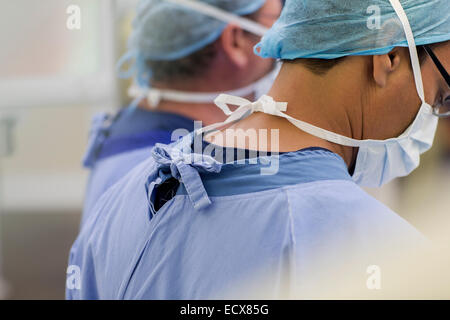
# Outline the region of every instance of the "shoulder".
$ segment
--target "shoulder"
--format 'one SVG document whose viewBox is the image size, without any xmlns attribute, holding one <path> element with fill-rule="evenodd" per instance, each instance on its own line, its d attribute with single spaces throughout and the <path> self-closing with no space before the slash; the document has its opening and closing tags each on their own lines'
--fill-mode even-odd
<svg viewBox="0 0 450 320">
<path fill-rule="evenodd" d="M 423 235 L 404 219 L 382 203 L 371 196 L 352 181 L 334 180 L 332 181 L 321 181 L 285 188 L 289 202 L 289 206 L 292 214 L 302 216 L 302 221 L 315 226 L 324 231 L 328 229 L 332 232 L 336 230 L 340 233 L 352 234 L 356 237 L 362 237 L 378 239 L 385 237 L 411 239 L 411 241 L 426 241 Z"/>
<path fill-rule="evenodd" d="M 108 212 L 115 211 L 119 209 L 122 211 L 126 209 L 130 211 L 146 203 L 147 199 L 146 186 L 147 182 L 153 179 L 157 170 L 157 166 L 153 158 L 149 157 L 137 165 L 104 192 L 91 208 L 91 211 L 89 215 L 89 224 L 93 223 L 97 224 L 97 220 L 106 218 Z"/>
<path fill-rule="evenodd" d="M 386 206 L 367 193 L 353 181 L 347 180 L 323 180 L 286 187 L 284 189 L 289 198 L 295 206 L 300 206 L 305 205 L 309 207 L 317 206 L 323 208 L 325 212 L 334 210 L 343 209 L 342 213 L 351 215 L 358 214 L 358 216 L 370 216 L 376 213 L 385 216 L 397 215 Z"/>
</svg>

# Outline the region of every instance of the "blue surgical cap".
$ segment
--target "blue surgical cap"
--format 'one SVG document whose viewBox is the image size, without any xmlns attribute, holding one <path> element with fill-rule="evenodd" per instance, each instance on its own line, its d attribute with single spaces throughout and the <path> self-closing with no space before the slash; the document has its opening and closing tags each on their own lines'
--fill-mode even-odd
<svg viewBox="0 0 450 320">
<path fill-rule="evenodd" d="M 402 24 L 389 0 L 287 0 L 280 18 L 266 34 L 255 48 L 255 52 L 262 57 L 289 60 L 303 58 L 333 59 L 351 55 L 377 55 L 389 53 L 394 47 L 407 47 L 408 45 Z M 422 45 L 442 42 L 450 40 L 450 0 L 399 0 L 407 16 L 415 38 L 416 45 Z"/>
<path fill-rule="evenodd" d="M 226 23 L 184 6 L 163 0 L 141 0 L 138 5 L 136 17 L 133 23 L 133 30 L 128 42 L 129 51 L 119 62 L 119 67 L 125 60 L 134 59 L 134 64 L 128 75 L 121 74 L 127 77 L 136 72 L 139 84 L 144 86 L 148 84 L 151 77 L 151 72 L 146 65 L 146 60 L 169 61 L 183 58 L 207 46 L 219 38 L 226 26 Z M 251 14 L 257 11 L 265 4 L 266 0 L 197 0 L 239 16 Z"/>
</svg>

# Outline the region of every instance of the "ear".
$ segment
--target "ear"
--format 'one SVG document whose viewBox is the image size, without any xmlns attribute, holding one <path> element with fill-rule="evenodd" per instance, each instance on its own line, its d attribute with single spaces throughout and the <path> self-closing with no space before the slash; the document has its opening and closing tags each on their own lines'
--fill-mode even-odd
<svg viewBox="0 0 450 320">
<path fill-rule="evenodd" d="M 228 24 L 222 34 L 220 40 L 223 49 L 228 58 L 239 68 L 244 68 L 248 65 L 249 61 L 249 56 L 248 52 L 251 45 L 249 42 L 249 38 L 242 29 L 238 26 L 232 24 Z"/>
<path fill-rule="evenodd" d="M 401 56 L 399 48 L 395 48 L 387 54 L 383 55 L 373 55 L 373 77 L 375 82 L 379 87 L 384 88 L 387 84 L 388 79 L 391 74 L 399 68 L 401 60 Z"/>
</svg>

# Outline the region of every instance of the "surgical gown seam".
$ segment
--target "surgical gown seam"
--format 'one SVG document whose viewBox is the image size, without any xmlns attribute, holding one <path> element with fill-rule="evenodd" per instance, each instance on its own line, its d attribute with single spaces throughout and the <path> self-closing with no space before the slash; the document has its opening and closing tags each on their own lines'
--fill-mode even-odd
<svg viewBox="0 0 450 320">
<path fill-rule="evenodd" d="M 291 270 L 296 270 L 296 266 L 295 255 L 292 253 L 295 252 L 296 246 L 295 235 L 293 219 L 292 208 L 290 200 L 289 194 L 285 188 L 283 188 L 283 192 L 285 195 L 287 202 L 288 209 L 289 223 L 290 240 L 289 245 L 289 259 L 288 263 L 291 265 L 289 269 L 290 270 L 289 275 L 290 283 L 296 283 L 295 274 L 296 273 Z M 291 278 L 293 277 L 294 279 Z"/>
<path fill-rule="evenodd" d="M 161 222 L 166 215 L 162 213 L 163 209 L 166 209 L 172 205 L 172 201 L 167 201 L 153 217 L 149 222 L 146 218 L 148 228 L 147 228 L 145 235 L 145 238 L 140 246 L 141 250 L 137 251 L 132 260 L 133 262 L 131 269 L 127 274 L 129 274 L 126 281 L 125 279 L 119 289 L 119 293 L 122 299 L 124 299 L 128 287 L 132 280 L 135 271 L 138 266 L 143 254 L 149 243 L 154 233 Z M 122 289 L 123 286 L 123 293 Z"/>
<path fill-rule="evenodd" d="M 271 193 L 275 195 L 279 194 L 279 190 L 289 190 L 299 188 L 305 188 L 309 189 L 315 187 L 319 184 L 323 186 L 334 186 L 334 184 L 342 184 L 343 181 L 350 185 L 357 185 L 351 180 L 341 180 L 319 180 L 311 182 L 301 183 L 293 185 L 286 186 L 282 186 L 275 188 L 267 190 L 245 193 L 231 195 L 221 196 L 208 196 L 211 200 L 228 202 L 229 201 L 236 201 L 236 199 L 246 200 L 250 199 L 254 199 L 256 197 L 267 197 L 267 195 Z M 178 194 L 169 201 L 167 202 L 180 198 L 185 197 L 189 200 L 188 194 Z"/>
<path fill-rule="evenodd" d="M 292 185 L 285 186 L 281 186 L 266 190 L 260 191 L 252 192 L 237 194 L 222 196 L 209 196 L 210 199 L 214 199 L 219 198 L 225 201 L 235 201 L 236 198 L 240 199 L 244 199 L 253 198 L 256 196 L 267 196 L 267 193 L 272 193 L 276 194 L 278 190 L 279 191 L 283 189 L 308 188 L 316 187 L 318 183 L 325 186 L 330 185 L 339 184 L 343 182 L 347 182 L 349 184 L 354 185 L 355 183 L 350 180 L 346 180 L 341 179 L 337 180 L 318 180 L 310 182 L 306 182 Z M 183 195 L 177 195 L 180 196 L 185 196 Z"/>
</svg>

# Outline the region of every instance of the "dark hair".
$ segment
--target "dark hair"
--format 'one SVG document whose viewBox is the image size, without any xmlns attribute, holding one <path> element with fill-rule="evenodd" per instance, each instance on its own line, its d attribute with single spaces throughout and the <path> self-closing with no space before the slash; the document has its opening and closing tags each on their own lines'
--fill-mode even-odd
<svg viewBox="0 0 450 320">
<path fill-rule="evenodd" d="M 284 60 L 284 62 L 292 63 L 292 62 L 296 63 L 300 63 L 305 66 L 309 70 L 317 75 L 324 75 L 330 70 L 337 65 L 343 61 L 346 57 L 334 59 L 306 59 L 288 60 Z M 422 46 L 417 47 L 419 58 L 420 63 L 423 63 L 427 56 L 426 52 Z"/>
<path fill-rule="evenodd" d="M 211 64 L 217 53 L 216 42 L 214 42 L 188 56 L 177 60 L 171 61 L 147 60 L 146 63 L 152 74 L 152 81 L 166 83 L 174 81 L 180 81 L 200 76 L 206 71 Z"/>
<path fill-rule="evenodd" d="M 186 57 L 173 61 L 147 60 L 146 63 L 152 72 L 152 81 L 156 82 L 169 83 L 175 81 L 180 81 L 187 80 L 202 76 L 209 68 L 217 54 L 217 47 L 219 40 L 216 41 L 197 51 Z M 242 16 L 248 19 L 256 20 L 260 12 L 259 10 L 251 14 Z"/>
</svg>

